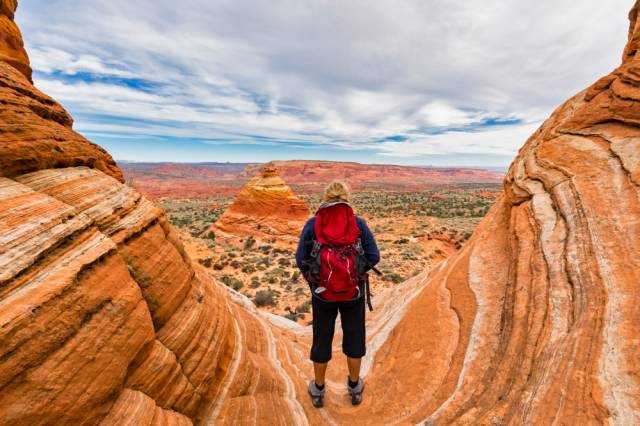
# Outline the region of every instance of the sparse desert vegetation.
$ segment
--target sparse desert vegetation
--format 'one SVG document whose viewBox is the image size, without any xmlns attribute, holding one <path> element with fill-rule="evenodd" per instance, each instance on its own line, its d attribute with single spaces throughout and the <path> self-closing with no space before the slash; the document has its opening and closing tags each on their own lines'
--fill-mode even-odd
<svg viewBox="0 0 640 426">
<path fill-rule="evenodd" d="M 365 191 L 353 193 L 353 204 L 358 214 L 364 218 L 376 236 L 383 260 L 378 267 L 385 275 L 372 278 L 372 290 L 374 294 L 384 288 L 396 285 L 428 269 L 461 248 L 472 235 L 477 225 L 494 202 L 500 190 L 497 184 L 460 184 L 422 192 Z M 306 324 L 310 319 L 310 295 L 306 282 L 296 268 L 294 256 L 295 247 L 280 247 L 277 241 L 262 242 L 250 237 L 240 238 L 232 244 L 216 236 L 209 228 L 233 201 L 233 197 L 222 196 L 206 199 L 160 199 L 160 204 L 166 209 L 170 222 L 180 230 L 180 234 L 190 255 L 222 283 L 246 296 L 260 308 Z M 320 194 L 300 196 L 314 210 L 322 200 Z"/>
</svg>

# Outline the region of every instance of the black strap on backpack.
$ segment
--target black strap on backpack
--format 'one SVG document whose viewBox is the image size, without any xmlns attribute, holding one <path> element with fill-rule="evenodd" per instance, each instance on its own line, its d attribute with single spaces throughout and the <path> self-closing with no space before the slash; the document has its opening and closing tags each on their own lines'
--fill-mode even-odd
<svg viewBox="0 0 640 426">
<path fill-rule="evenodd" d="M 371 299 L 371 293 L 370 289 L 369 278 L 366 273 L 367 267 L 367 263 L 365 254 L 364 250 L 362 246 L 362 242 L 361 238 L 358 238 L 355 248 L 359 257 L 358 274 L 361 275 L 366 276 L 364 283 L 364 290 L 367 304 L 370 311 L 374 311 L 373 310 Z"/>
<path fill-rule="evenodd" d="M 371 299 L 371 293 L 370 288 L 369 279 L 367 276 L 365 284 L 366 302 L 368 306 L 369 310 L 369 311 L 373 311 L 373 309 Z"/>
<path fill-rule="evenodd" d="M 366 297 L 366 301 L 370 311 L 374 311 L 373 310 L 371 299 L 371 294 L 369 281 L 369 277 L 367 276 L 365 285 Z M 370 269 L 378 275 L 378 276 L 382 276 L 382 274 L 377 268 L 373 267 Z"/>
</svg>

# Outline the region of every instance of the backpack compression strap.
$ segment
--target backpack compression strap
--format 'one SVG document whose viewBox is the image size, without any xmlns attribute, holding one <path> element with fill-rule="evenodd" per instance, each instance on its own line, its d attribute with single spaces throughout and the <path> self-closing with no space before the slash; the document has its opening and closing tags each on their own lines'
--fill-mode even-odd
<svg viewBox="0 0 640 426">
<path fill-rule="evenodd" d="M 373 306 L 371 303 L 371 289 L 369 286 L 369 277 L 367 274 L 367 279 L 365 283 L 365 291 L 367 295 L 367 306 L 369 307 L 369 311 L 373 311 Z M 381 272 L 374 266 L 370 269 L 374 272 L 379 276 L 382 276 L 382 272 Z"/>
</svg>

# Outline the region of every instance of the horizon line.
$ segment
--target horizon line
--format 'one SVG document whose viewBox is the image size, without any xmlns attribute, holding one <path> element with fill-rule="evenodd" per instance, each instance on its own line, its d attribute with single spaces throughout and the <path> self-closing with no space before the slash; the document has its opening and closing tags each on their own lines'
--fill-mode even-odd
<svg viewBox="0 0 640 426">
<path fill-rule="evenodd" d="M 474 166 L 464 165 L 436 166 L 428 164 L 417 164 L 413 165 L 407 164 L 379 163 L 371 163 L 352 161 L 324 160 L 301 159 L 281 160 L 257 161 L 244 162 L 226 161 L 172 161 L 164 160 L 160 161 L 136 160 L 114 159 L 115 163 L 146 164 L 191 164 L 193 165 L 216 164 L 250 165 L 257 164 L 267 164 L 273 162 L 305 162 L 328 163 L 332 163 L 355 164 L 373 166 L 390 166 L 406 168 L 422 168 L 445 169 L 476 169 L 492 171 L 499 170 L 507 171 L 510 166 Z"/>
</svg>

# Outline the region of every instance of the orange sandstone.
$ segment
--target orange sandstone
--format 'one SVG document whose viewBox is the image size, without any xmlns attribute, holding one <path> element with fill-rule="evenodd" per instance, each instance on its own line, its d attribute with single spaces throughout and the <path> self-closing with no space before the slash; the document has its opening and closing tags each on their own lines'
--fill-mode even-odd
<svg viewBox="0 0 640 426">
<path fill-rule="evenodd" d="M 261 239 L 275 238 L 279 240 L 292 241 L 296 240 L 306 220 L 311 216 L 311 212 L 304 202 L 294 195 L 292 190 L 278 175 L 277 169 L 270 167 L 265 167 L 245 185 L 234 202 L 217 221 L 213 227 L 214 231 L 222 231 L 223 235 L 240 236 L 246 237 L 250 236 Z"/>
<path fill-rule="evenodd" d="M 326 409 L 315 410 L 306 396 L 306 383 L 313 374 L 307 359 L 310 330 L 282 318 L 258 312 L 248 299 L 218 284 L 192 264 L 161 209 L 121 182 L 121 174 L 107 153 L 72 131 L 70 118 L 58 104 L 35 89 L 14 63 L 26 63 L 16 51 L 0 62 L 0 95 L 6 106 L 0 112 L 0 372 L 0 422 L 8 424 L 232 424 L 640 424 L 640 304 L 638 300 L 640 277 L 640 71 L 638 1 L 632 11 L 629 41 L 619 68 L 561 106 L 524 145 L 505 178 L 505 190 L 464 249 L 435 268 L 377 296 L 376 309 L 368 318 L 369 342 L 362 369 L 368 387 L 363 405 L 352 408 L 345 394 L 345 374 L 336 363 L 330 368 Z M 1 1 L 0 13 L 5 20 L 12 17 L 16 2 Z M 343 362 L 339 336 L 334 347 L 335 361 Z M 16 34 L 0 26 L 0 40 Z"/>
<path fill-rule="evenodd" d="M 31 81 L 32 72 L 22 38 L 21 33 L 14 20 L 15 12 L 17 5 L 17 0 L 0 0 L 0 61 L 9 64 L 22 73 L 25 77 Z"/>
</svg>

